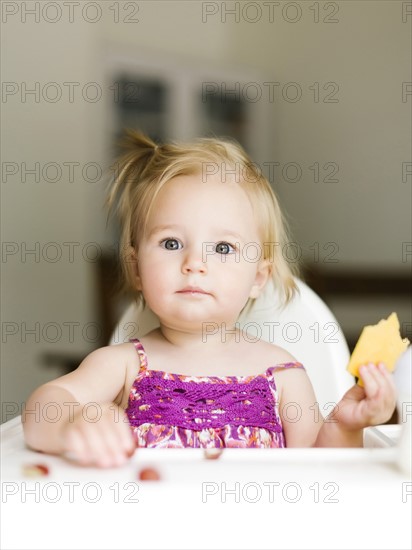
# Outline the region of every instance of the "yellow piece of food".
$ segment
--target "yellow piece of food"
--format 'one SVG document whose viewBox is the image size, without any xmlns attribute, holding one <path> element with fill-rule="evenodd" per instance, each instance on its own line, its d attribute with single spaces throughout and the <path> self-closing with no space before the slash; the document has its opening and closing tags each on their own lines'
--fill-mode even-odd
<svg viewBox="0 0 412 550">
<path fill-rule="evenodd" d="M 378 322 L 376 325 L 364 327 L 357 343 L 351 356 L 347 369 L 352 375 L 359 378 L 359 367 L 368 363 L 378 363 L 383 362 L 391 373 L 395 368 L 396 361 L 402 353 L 408 346 L 409 342 L 408 338 L 402 339 L 400 335 L 400 327 L 398 318 L 396 313 L 392 313 L 389 317 Z"/>
</svg>

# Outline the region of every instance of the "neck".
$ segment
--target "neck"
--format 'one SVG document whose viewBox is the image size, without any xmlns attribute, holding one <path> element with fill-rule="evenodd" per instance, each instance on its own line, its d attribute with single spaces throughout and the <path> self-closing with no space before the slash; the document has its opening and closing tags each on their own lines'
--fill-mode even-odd
<svg viewBox="0 0 412 550">
<path fill-rule="evenodd" d="M 209 323 L 205 323 L 201 331 L 176 329 L 162 324 L 160 327 L 160 332 L 167 341 L 176 347 L 189 349 L 201 346 L 206 349 L 210 350 L 218 350 L 226 347 L 239 339 L 239 330 L 236 325 L 226 326 L 225 324 Z"/>
</svg>

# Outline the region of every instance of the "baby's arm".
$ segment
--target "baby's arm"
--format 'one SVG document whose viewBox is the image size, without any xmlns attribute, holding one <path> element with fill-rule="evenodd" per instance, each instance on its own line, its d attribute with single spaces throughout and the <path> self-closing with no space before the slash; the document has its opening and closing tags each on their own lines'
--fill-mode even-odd
<svg viewBox="0 0 412 550">
<path fill-rule="evenodd" d="M 27 402 L 22 417 L 26 444 L 36 450 L 54 454 L 68 453 L 74 455 L 79 462 L 85 465 L 93 464 L 104 467 L 116 466 L 122 464 L 132 452 L 135 446 L 124 410 L 116 403 L 124 390 L 130 346 L 130 345 L 111 346 L 99 349 L 90 354 L 75 371 L 43 385 L 33 392 Z M 46 414 L 50 403 L 56 404 L 48 410 L 58 410 L 57 422 L 50 413 Z"/>
<path fill-rule="evenodd" d="M 356 385 L 349 389 L 336 406 L 329 418 L 331 422 L 326 419 L 318 435 L 316 446 L 323 447 L 330 446 L 363 446 L 363 428 L 384 423 L 391 417 L 396 405 L 396 390 L 392 375 L 382 363 L 377 365 L 371 363 L 360 367 L 359 372 L 364 386 Z"/>
<path fill-rule="evenodd" d="M 360 373 L 364 384 L 363 388 L 355 384 L 343 397 L 335 407 L 331 414 L 325 419 L 320 414 L 313 388 L 305 371 L 296 369 L 289 369 L 277 373 L 277 383 L 281 390 L 281 396 L 279 409 L 284 429 L 287 447 L 361 447 L 363 443 L 363 428 L 382 423 L 389 419 L 393 412 L 396 402 L 396 395 L 392 376 L 384 366 L 369 365 L 361 368 Z"/>
<path fill-rule="evenodd" d="M 305 370 L 296 368 L 280 370 L 276 373 L 276 384 L 280 398 L 279 405 L 279 412 L 282 422 L 287 447 L 310 447 L 314 446 L 320 429 L 324 419 L 320 413 L 312 385 Z"/>
</svg>

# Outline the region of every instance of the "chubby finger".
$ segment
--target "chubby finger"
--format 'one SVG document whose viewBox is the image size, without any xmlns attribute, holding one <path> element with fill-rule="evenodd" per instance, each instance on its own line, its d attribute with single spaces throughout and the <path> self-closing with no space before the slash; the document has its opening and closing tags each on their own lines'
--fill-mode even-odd
<svg viewBox="0 0 412 550">
<path fill-rule="evenodd" d="M 359 373 L 364 386 L 364 389 L 367 397 L 371 398 L 376 396 L 381 386 L 382 380 L 382 374 L 376 365 L 372 363 L 367 364 L 363 365 L 359 368 Z"/>
<path fill-rule="evenodd" d="M 124 411 L 119 408 L 119 414 L 114 417 L 107 434 L 107 443 L 110 447 L 110 451 L 116 463 L 120 464 L 124 463 L 126 459 L 132 456 L 136 447 L 135 441 L 133 437 L 128 419 Z"/>
<path fill-rule="evenodd" d="M 381 374 L 383 380 L 382 385 L 384 390 L 385 396 L 394 408 L 396 405 L 397 394 L 397 390 L 394 379 L 393 375 L 386 367 L 383 363 L 379 363 L 378 368 Z"/>
<path fill-rule="evenodd" d="M 105 443 L 101 433 L 98 429 L 98 423 L 89 424 L 85 423 L 68 431 L 66 438 L 66 451 L 65 456 L 70 459 L 83 466 L 89 466 L 96 465 L 101 459 L 106 460 L 106 456 Z"/>
<path fill-rule="evenodd" d="M 90 456 L 90 452 L 88 448 L 87 442 L 80 430 L 75 429 L 71 429 L 66 433 L 65 437 L 64 450 L 65 448 L 64 455 L 65 457 L 82 465 L 88 465 L 92 463 L 92 459 Z"/>
<path fill-rule="evenodd" d="M 113 415 L 113 410 L 105 410 L 100 420 L 93 425 L 93 436 L 89 443 L 94 448 L 90 450 L 95 464 L 100 467 L 114 467 L 123 465 L 133 453 L 135 449 L 135 443 L 131 432 L 129 423 L 124 421 L 126 416 L 122 410 L 117 411 L 121 414 Z"/>
<path fill-rule="evenodd" d="M 123 442 L 124 435 L 121 428 L 118 424 L 114 423 L 112 424 L 106 424 L 100 432 L 101 442 L 102 440 L 102 446 L 100 454 L 96 460 L 96 465 L 103 467 L 108 467 L 119 466 L 125 463 L 128 457 L 128 448 Z"/>
<path fill-rule="evenodd" d="M 386 365 L 382 362 L 379 362 L 377 366 L 380 372 L 394 390 L 396 389 L 395 383 L 394 381 L 393 374 L 387 369 Z"/>
<path fill-rule="evenodd" d="M 396 399 L 396 389 L 392 374 L 391 374 L 383 363 L 376 364 L 370 363 L 361 367 L 360 372 L 362 372 L 362 378 L 366 396 L 370 398 L 376 398 L 378 397 L 389 401 L 387 402 L 395 403 Z"/>
<path fill-rule="evenodd" d="M 88 429 L 86 436 L 86 440 L 87 456 L 91 464 L 106 466 L 110 466 L 111 464 L 108 455 L 107 445 L 104 431 L 99 429 L 99 423 L 96 423 L 96 425 Z"/>
</svg>

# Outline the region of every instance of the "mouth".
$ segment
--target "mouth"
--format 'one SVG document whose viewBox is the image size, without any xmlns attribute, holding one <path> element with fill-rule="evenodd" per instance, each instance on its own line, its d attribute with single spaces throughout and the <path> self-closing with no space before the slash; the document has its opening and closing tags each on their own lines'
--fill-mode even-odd
<svg viewBox="0 0 412 550">
<path fill-rule="evenodd" d="M 179 294 L 198 295 L 211 295 L 200 287 L 188 286 L 176 292 Z"/>
</svg>

